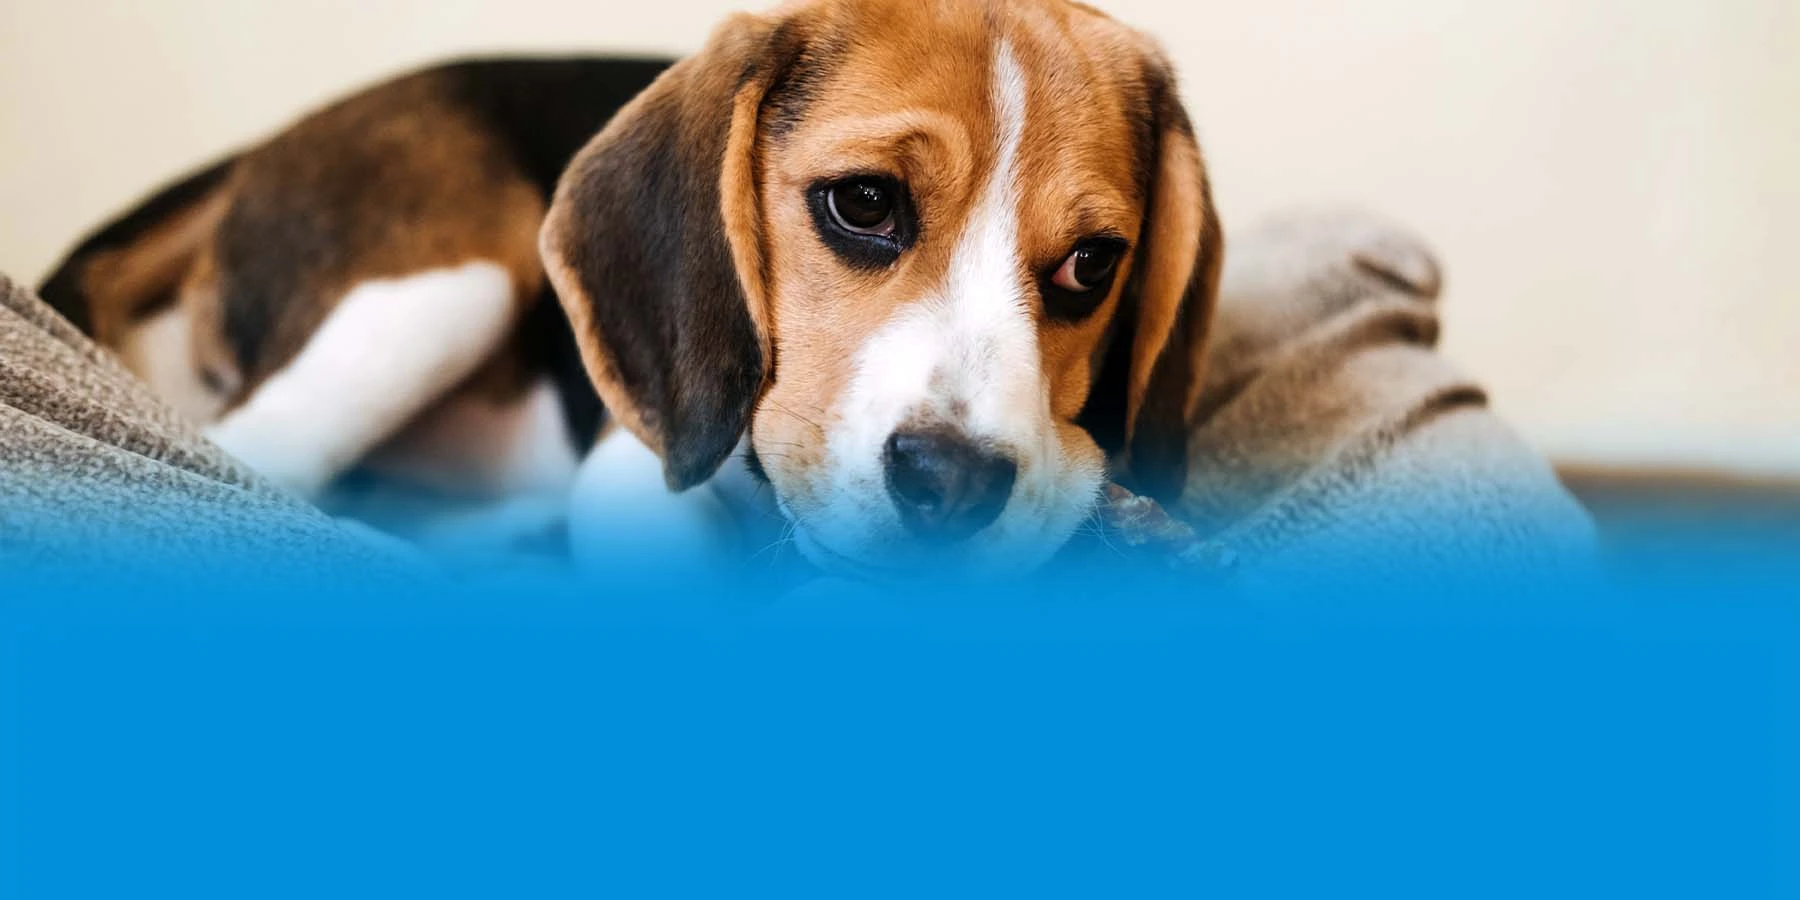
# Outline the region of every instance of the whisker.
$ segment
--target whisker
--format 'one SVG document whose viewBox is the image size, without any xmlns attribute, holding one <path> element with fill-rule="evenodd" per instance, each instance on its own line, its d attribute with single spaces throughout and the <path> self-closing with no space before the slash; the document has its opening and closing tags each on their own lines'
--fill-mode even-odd
<svg viewBox="0 0 1800 900">
<path fill-rule="evenodd" d="M 811 427 L 823 435 L 824 429 L 817 421 L 779 402 L 772 399 L 768 401 L 771 407 L 792 417 Z"/>
<path fill-rule="evenodd" d="M 770 543 L 755 552 L 748 558 L 747 563 L 754 563 L 758 561 L 765 555 L 770 555 L 770 566 L 779 562 L 778 557 L 780 549 L 787 545 L 794 543 L 793 535 L 795 528 L 794 523 L 787 523 L 784 527 L 780 536 Z"/>
</svg>

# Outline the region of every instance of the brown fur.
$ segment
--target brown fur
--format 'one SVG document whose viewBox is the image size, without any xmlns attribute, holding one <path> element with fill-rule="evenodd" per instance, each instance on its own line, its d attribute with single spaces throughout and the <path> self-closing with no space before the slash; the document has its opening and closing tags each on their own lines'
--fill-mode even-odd
<svg viewBox="0 0 1800 900">
<path fill-rule="evenodd" d="M 888 499 L 868 474 L 869 438 L 841 457 L 831 441 L 863 413 L 846 403 L 862 350 L 908 307 L 940 296 L 998 162 L 994 48 L 1008 45 L 1025 81 L 1024 126 L 1016 156 L 1017 294 L 1033 299 L 1081 241 L 1099 236 L 1124 240 L 1130 251 L 1090 315 L 1032 306 L 1039 366 L 1049 389 L 1050 422 L 1037 422 L 1038 438 L 1012 431 L 1006 441 L 1052 439 L 1056 452 L 1018 450 L 1022 474 L 1012 500 L 1030 510 L 1065 509 L 1111 450 L 1121 475 L 1157 499 L 1174 500 L 1184 479 L 1186 418 L 1194 401 L 1223 246 L 1200 153 L 1161 55 L 1147 38 L 1084 7 L 1053 0 L 946 1 L 816 0 L 726 22 L 700 53 L 669 72 L 610 123 L 570 164 L 543 230 L 541 247 L 593 381 L 622 424 L 663 458 L 668 485 L 679 490 L 710 478 L 743 435 L 797 526 L 865 530 L 865 548 L 887 544 Z M 857 176 L 880 176 L 903 186 L 912 220 L 892 261 L 857 262 L 820 225 L 820 186 Z M 1103 439 L 1087 422 L 1116 420 Z"/>
<path fill-rule="evenodd" d="M 549 276 L 562 300 L 595 387 L 612 415 L 663 458 L 669 486 L 682 490 L 710 477 L 738 441 L 773 358 L 763 255 L 768 241 L 758 227 L 754 151 L 767 94 L 793 62 L 782 51 L 792 49 L 771 22 L 742 14 L 719 27 L 703 52 L 678 64 L 632 102 L 569 164 L 541 233 L 540 245 Z"/>
<path fill-rule="evenodd" d="M 358 284 L 483 260 L 497 262 L 511 274 L 521 328 L 470 378 L 417 399 L 418 417 L 369 462 L 392 472 L 464 471 L 472 485 L 481 482 L 478 427 L 458 427 L 503 414 L 546 369 L 563 370 L 558 343 L 569 341 L 557 306 L 552 317 L 534 307 L 547 292 L 535 241 L 554 180 L 571 153 L 666 63 L 657 60 L 472 60 L 447 64 L 375 85 L 319 110 L 226 161 L 162 190 L 84 241 L 45 284 L 44 295 L 103 346 L 122 350 L 154 314 L 178 303 L 191 330 L 192 365 L 212 388 L 192 407 L 210 416 L 238 406 L 298 354 L 339 301 Z M 579 442 L 599 412 L 584 384 L 564 407 Z M 150 369 L 148 358 L 134 353 L 126 362 Z"/>
<path fill-rule="evenodd" d="M 511 165 L 498 139 L 451 99 L 441 74 L 433 72 L 399 80 L 382 90 L 364 93 L 308 117 L 242 157 L 230 186 L 227 212 L 204 245 L 182 295 L 192 307 L 203 365 L 236 373 L 238 401 L 294 357 L 336 302 L 356 284 L 486 259 L 510 270 L 521 307 L 536 298 L 542 278 L 535 250 L 535 232 L 546 202 Z"/>
<path fill-rule="evenodd" d="M 769 311 L 760 315 L 780 355 L 754 421 L 755 443 L 769 470 L 801 472 L 819 462 L 818 448 L 859 343 L 900 308 L 942 282 L 965 221 L 988 172 L 995 139 L 986 77 L 995 36 L 1008 39 L 1027 74 L 1029 112 L 1019 165 L 1022 182 L 1036 188 L 1022 198 L 1022 249 L 1033 270 L 1019 273 L 1028 282 L 1060 263 L 1079 238 L 1098 232 L 1118 233 L 1142 248 L 1144 267 L 1126 410 L 1127 440 L 1135 437 L 1152 389 L 1152 371 L 1173 342 L 1186 354 L 1202 347 L 1222 254 L 1221 235 L 1206 191 L 1199 152 L 1184 118 L 1165 109 L 1166 66 L 1146 41 L 1108 19 L 1058 3 L 1012 4 L 1005 34 L 995 35 L 994 16 L 977 4 L 826 3 L 790 18 L 821 42 L 848 41 L 855 45 L 813 91 L 803 122 L 756 145 L 765 205 L 761 229 L 727 226 L 748 245 L 757 233 L 792 237 L 767 248 Z M 823 176 L 862 170 L 903 172 L 924 219 L 921 239 L 895 271 L 870 273 L 847 269 L 813 238 L 805 207 L 792 200 Z M 1060 323 L 1039 315 L 1042 358 L 1056 416 L 1072 424 L 1089 401 L 1098 353 L 1132 273 L 1127 261 L 1101 309 L 1080 322 Z M 1175 376 L 1177 422 L 1148 425 L 1146 430 L 1180 428 L 1197 392 L 1198 361 Z M 1140 159 L 1137 121 L 1155 117 L 1160 158 Z M 1064 443 L 1078 446 L 1089 437 L 1073 426 L 1063 429 Z M 1181 314 L 1195 280 L 1197 309 Z M 1194 332 L 1175 340 L 1177 324 Z"/>
<path fill-rule="evenodd" d="M 1132 248 L 1094 313 L 1072 321 L 1036 309 L 1038 344 L 1058 440 L 1072 459 L 1114 450 L 1159 498 L 1184 457 L 1185 418 L 1192 405 L 1222 247 L 1200 157 L 1161 54 L 1141 35 L 1086 7 L 1057 0 L 817 0 L 727 21 L 701 53 L 670 70 L 622 110 L 570 163 L 549 206 L 506 142 L 439 71 L 405 77 L 326 108 L 238 158 L 219 187 L 134 245 L 128 260 L 90 266 L 90 282 L 141 295 L 174 278 L 193 321 L 200 362 L 238 402 L 296 355 L 339 298 L 358 283 L 487 258 L 511 271 L 521 312 L 539 296 L 545 273 L 557 290 L 591 381 L 616 418 L 663 457 L 671 486 L 682 489 L 709 477 L 745 432 L 776 483 L 797 494 L 808 488 L 859 345 L 882 324 L 941 285 L 996 160 L 990 73 L 996 41 L 1006 41 L 1025 75 L 1027 118 L 1018 156 L 1020 287 L 1029 298 L 1081 239 L 1103 233 L 1123 238 Z M 901 177 L 919 214 L 918 241 L 889 269 L 848 267 L 819 241 L 803 196 L 824 179 L 871 172 Z M 521 347 L 504 352 L 465 386 L 499 396 L 523 388 Z M 1119 441 L 1100 440 L 1085 423 L 1098 407 L 1116 407 Z"/>
<path fill-rule="evenodd" d="M 91 334 L 101 346 L 117 347 L 122 344 L 133 326 L 144 317 L 164 307 L 176 295 L 194 265 L 201 248 L 212 235 L 229 204 L 229 192 L 222 187 L 210 191 L 161 220 L 129 244 L 94 253 L 78 276 L 82 293 L 96 299 L 88 311 Z"/>
</svg>

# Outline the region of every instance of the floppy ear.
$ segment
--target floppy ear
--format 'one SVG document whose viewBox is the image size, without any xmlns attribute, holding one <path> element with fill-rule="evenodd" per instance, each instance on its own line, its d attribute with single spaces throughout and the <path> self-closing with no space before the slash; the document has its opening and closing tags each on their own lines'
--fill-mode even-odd
<svg viewBox="0 0 1800 900">
<path fill-rule="evenodd" d="M 700 53 L 674 66 L 627 106 L 574 158 L 562 177 L 539 238 L 546 269 L 574 329 L 585 367 L 610 413 L 660 456 L 669 488 L 680 491 L 708 479 L 732 452 L 766 383 L 771 360 L 763 284 L 761 212 L 757 188 L 757 138 L 765 97 L 799 49 L 796 26 L 742 14 L 721 25 Z"/>
<path fill-rule="evenodd" d="M 229 178 L 235 160 L 226 160 L 168 185 L 86 237 L 44 281 L 37 292 L 53 308 L 101 346 L 115 347 L 131 323 L 176 301 L 177 290 L 225 210 Z"/>
<path fill-rule="evenodd" d="M 1198 144 L 1167 69 L 1153 60 L 1148 80 L 1151 125 L 1146 142 L 1148 200 L 1139 246 L 1120 307 L 1115 335 L 1083 424 L 1094 423 L 1100 442 L 1124 461 L 1123 479 L 1138 492 L 1167 503 L 1178 499 L 1185 484 L 1189 420 L 1199 394 L 1206 337 L 1215 304 L 1224 249 L 1223 233 L 1214 207 Z"/>
</svg>

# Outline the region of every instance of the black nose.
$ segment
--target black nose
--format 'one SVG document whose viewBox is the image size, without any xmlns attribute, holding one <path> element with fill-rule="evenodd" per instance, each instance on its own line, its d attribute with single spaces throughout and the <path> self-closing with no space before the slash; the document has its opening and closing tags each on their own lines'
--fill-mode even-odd
<svg viewBox="0 0 1800 900">
<path fill-rule="evenodd" d="M 919 537 L 948 542 L 969 537 L 997 519 L 1008 501 L 1018 470 L 1013 459 L 983 448 L 947 428 L 893 432 L 886 443 L 885 458 L 888 491 L 906 528 Z"/>
</svg>

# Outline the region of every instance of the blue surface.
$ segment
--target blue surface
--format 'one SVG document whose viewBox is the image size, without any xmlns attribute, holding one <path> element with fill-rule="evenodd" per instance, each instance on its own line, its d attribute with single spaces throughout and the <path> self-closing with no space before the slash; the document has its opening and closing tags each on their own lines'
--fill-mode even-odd
<svg viewBox="0 0 1800 900">
<path fill-rule="evenodd" d="M 1538 596 L 1504 614 L 1451 597 L 1346 596 L 1322 608 L 1000 609 L 810 619 L 737 614 L 646 617 L 525 595 L 464 597 L 438 608 L 332 605 L 295 587 L 209 606 L 144 588 L 111 602 L 14 592 L 4 630 L 3 728 L 12 897 L 1082 896 L 1521 897 L 1795 897 L 1800 828 L 1800 686 L 1790 560 L 1728 572 L 1669 568 L 1611 598 Z"/>
</svg>

